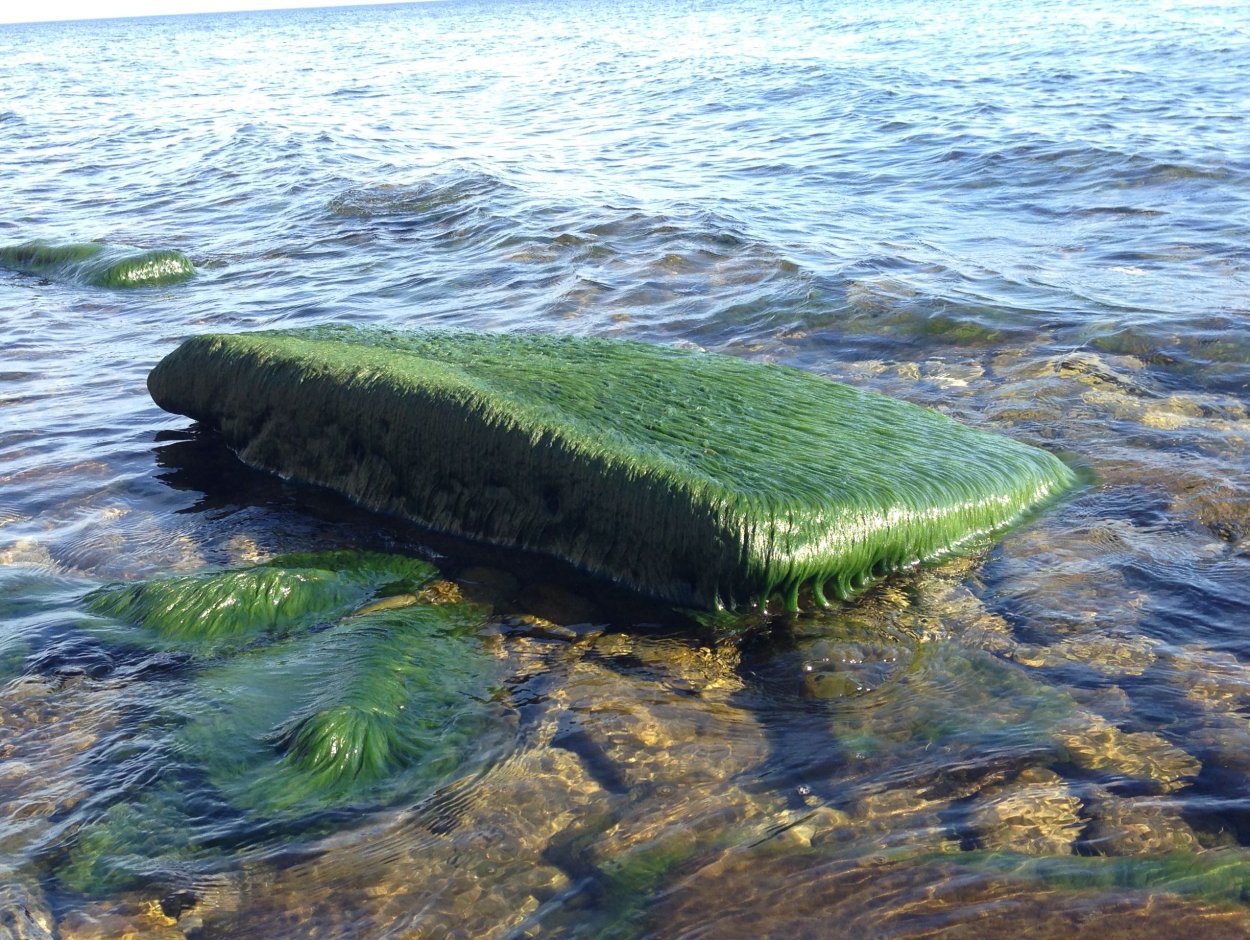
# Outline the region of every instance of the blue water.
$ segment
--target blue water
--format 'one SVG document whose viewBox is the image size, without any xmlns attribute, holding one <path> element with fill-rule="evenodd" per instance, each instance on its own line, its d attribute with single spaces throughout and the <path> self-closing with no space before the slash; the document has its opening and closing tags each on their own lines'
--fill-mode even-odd
<svg viewBox="0 0 1250 940">
<path fill-rule="evenodd" d="M 182 286 L 120 292 L 0 270 L 0 719 L 0 867 L 64 933 L 85 917 L 209 936 L 605 935 L 734 936 L 958 932 L 1009 936 L 1061 926 L 1240 934 L 1250 922 L 1236 885 L 1250 852 L 1250 639 L 1250 410 L 1250 10 L 1235 2 L 799 2 L 446 2 L 400 6 L 0 26 L 0 242 L 94 240 L 187 252 L 199 273 Z M 969 561 L 899 578 L 847 610 L 762 619 L 743 637 L 710 636 L 679 616 L 537 559 L 487 553 L 244 469 L 218 441 L 152 405 L 143 383 L 150 368 L 188 334 L 320 322 L 516 329 L 627 337 L 783 362 L 911 400 L 1064 454 L 1093 481 L 1077 497 Z M 421 793 L 302 828 L 230 815 L 193 767 L 177 765 L 156 714 L 192 680 L 183 667 L 138 664 L 82 638 L 75 600 L 97 583 L 250 563 L 280 551 L 378 546 L 435 558 L 447 579 L 488 599 L 502 624 L 521 616 L 598 625 L 573 643 L 503 631 L 501 704 L 515 719 L 515 737 L 490 769 L 440 794 Z M 183 858 L 158 839 L 129 847 L 141 877 L 94 895 L 67 873 L 103 818 L 167 802 L 171 788 L 205 811 L 188 824 L 213 851 Z M 1179 852 L 1183 872 L 1225 871 L 1221 885 L 1142 874 Z M 1038 874 L 1033 858 L 1089 866 L 1070 878 Z"/>
</svg>

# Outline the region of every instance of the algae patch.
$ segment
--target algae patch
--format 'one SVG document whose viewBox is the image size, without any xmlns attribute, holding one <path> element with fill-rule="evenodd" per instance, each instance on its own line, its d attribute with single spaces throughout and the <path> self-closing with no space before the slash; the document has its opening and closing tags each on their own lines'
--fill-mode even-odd
<svg viewBox="0 0 1250 940">
<path fill-rule="evenodd" d="M 142 628 L 146 632 L 139 642 L 203 655 L 246 644 L 264 636 L 272 640 L 348 615 L 376 597 L 416 590 L 437 572 L 430 564 L 403 556 L 353 552 L 325 552 L 287 555 L 250 568 L 103 586 L 87 595 L 85 603 L 89 611 Z"/>
<path fill-rule="evenodd" d="M 149 389 L 159 406 L 219 428 L 246 463 L 338 490 L 371 509 L 398 514 L 436 529 L 547 553 L 667 601 L 697 608 L 737 607 L 778 595 L 794 610 L 804 589 L 821 605 L 829 594 L 847 598 L 888 572 L 969 548 L 1075 484 L 1074 474 L 1053 455 L 1010 439 L 970 429 L 935 412 L 785 367 L 635 342 L 527 335 L 389 331 L 323 328 L 195 337 L 165 358 L 149 376 Z"/>
<path fill-rule="evenodd" d="M 59 280 L 68 280 L 92 286 L 111 288 L 156 287 L 180 283 L 194 276 L 195 270 L 190 260 L 181 252 L 169 249 L 145 249 L 94 242 L 72 243 L 52 243 L 36 240 L 14 245 L 0 247 L 0 266 L 28 274 Z"/>
<path fill-rule="evenodd" d="M 484 644 L 482 610 L 467 603 L 425 604 L 414 597 L 436 572 L 430 564 L 404 556 L 364 552 L 326 552 L 283 556 L 253 567 L 97 588 L 81 602 L 92 614 L 84 628 L 116 647 L 182 653 L 189 681 L 163 692 L 152 689 L 159 702 L 134 739 L 148 754 L 145 760 L 163 769 L 151 782 L 128 790 L 81 830 L 58 877 L 66 887 L 91 894 L 146 880 L 169 866 L 214 868 L 237 840 L 256 841 L 278 826 L 324 828 L 326 811 L 383 805 L 399 799 L 420 800 L 439 787 L 476 772 L 511 746 L 515 731 L 495 696 L 502 666 Z M 403 607 L 382 602 L 399 594 L 411 598 Z"/>
</svg>

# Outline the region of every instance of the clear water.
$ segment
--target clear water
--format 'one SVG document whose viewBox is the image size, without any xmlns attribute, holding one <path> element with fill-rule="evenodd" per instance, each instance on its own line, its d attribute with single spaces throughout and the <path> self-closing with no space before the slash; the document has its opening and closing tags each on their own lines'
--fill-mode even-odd
<svg viewBox="0 0 1250 940">
<path fill-rule="evenodd" d="M 203 936 L 598 936 L 1057 935 L 1078 928 L 1238 936 L 1249 930 L 1250 785 L 1250 411 L 1250 11 L 1235 2 L 800 2 L 448 2 L 410 6 L 0 27 L 0 243 L 94 240 L 187 251 L 199 269 L 193 282 L 158 290 L 112 291 L 0 271 L 0 867 L 15 903 L 69 934 L 86 924 Z M 819 615 L 759 617 L 743 635 L 724 636 L 540 559 L 490 552 L 361 512 L 338 499 L 245 470 L 216 440 L 152 405 L 143 380 L 159 358 L 192 333 L 336 321 L 576 332 L 688 344 L 793 365 L 899 396 L 1069 455 L 1094 481 L 1064 505 L 971 560 L 896 579 L 849 608 Z M 176 743 L 167 708 L 202 676 L 184 663 L 122 653 L 84 631 L 78 599 L 96 583 L 249 563 L 285 550 L 377 547 L 433 557 L 446 579 L 493 606 L 508 738 L 451 785 L 293 823 L 235 810 Z M 99 863 L 130 874 L 94 888 L 75 875 L 103 822 L 143 811 L 145 833 Z M 527 614 L 592 630 L 517 630 Z"/>
</svg>

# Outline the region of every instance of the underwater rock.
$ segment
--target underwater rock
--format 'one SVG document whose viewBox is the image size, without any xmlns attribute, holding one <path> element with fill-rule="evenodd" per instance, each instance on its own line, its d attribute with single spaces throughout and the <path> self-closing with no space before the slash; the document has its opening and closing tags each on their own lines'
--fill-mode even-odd
<svg viewBox="0 0 1250 940">
<path fill-rule="evenodd" d="M 52 915 L 42 891 L 32 884 L 20 879 L 15 873 L 0 867 L 0 940 L 54 940 Z"/>
<path fill-rule="evenodd" d="M 1033 646 L 1017 645 L 1012 652 L 1013 660 L 1023 665 L 1045 667 L 1074 663 L 1084 664 L 1104 674 L 1118 676 L 1140 676 L 1156 661 L 1155 647 L 1160 644 L 1144 636 L 1131 634 L 1091 635 L 1065 638 L 1054 644 L 1046 646 Z"/>
<path fill-rule="evenodd" d="M 568 747 L 590 758 L 604 782 L 622 792 L 660 788 L 678 793 L 717 784 L 757 767 L 767 756 L 767 740 L 751 713 L 729 703 L 733 681 L 715 682 L 706 690 L 698 683 L 709 671 L 701 668 L 691 676 L 678 655 L 675 668 L 664 660 L 662 651 L 647 641 L 634 643 L 608 634 L 581 647 L 582 659 L 564 661 L 545 680 L 551 684 L 541 721 L 553 745 Z M 638 650 L 653 646 L 649 663 L 638 654 Z M 665 651 L 678 651 L 680 644 L 660 644 Z"/>
<path fill-rule="evenodd" d="M 133 938 L 145 940 L 185 940 L 185 934 L 179 927 L 176 919 L 166 914 L 157 902 L 127 902 L 97 903 L 84 908 L 68 912 L 57 922 L 57 934 L 61 940 L 115 940 L 119 938 Z"/>
<path fill-rule="evenodd" d="M 846 820 L 824 813 L 819 818 L 830 825 L 828 829 L 818 829 L 811 840 L 811 845 L 829 847 L 851 845 L 861 851 L 878 851 L 905 847 L 910 851 L 930 850 L 940 852 L 957 850 L 959 846 L 945 818 L 959 794 L 934 795 L 931 788 L 897 787 L 884 789 L 870 785 L 857 793 L 848 806 Z"/>
<path fill-rule="evenodd" d="M 71 280 L 91 286 L 117 288 L 166 286 L 184 281 L 194 276 L 195 270 L 189 259 L 180 251 L 165 249 L 150 250 L 93 242 L 56 244 L 37 240 L 15 245 L 0 247 L 0 266 L 24 273 L 55 279 Z"/>
<path fill-rule="evenodd" d="M 1097 714 L 1087 714 L 1057 732 L 1057 738 L 1065 749 L 1067 758 L 1079 766 L 1094 771 L 1111 772 L 1154 783 L 1161 792 L 1172 792 L 1186 786 L 1201 770 L 1200 761 L 1154 732 L 1125 732 Z"/>
<path fill-rule="evenodd" d="M 846 598 L 889 571 L 965 550 L 1075 484 L 1074 474 L 1053 455 L 1010 439 L 974 430 L 931 411 L 786 367 L 761 365 L 721 355 L 630 342 L 526 335 L 380 331 L 324 327 L 303 330 L 195 337 L 165 358 L 149 376 L 149 389 L 159 406 L 218 427 L 247 464 L 336 489 L 374 510 L 395 513 L 440 530 L 544 552 L 672 603 L 709 608 L 762 602 L 776 592 L 793 610 L 804 587 L 819 605 L 828 592 Z"/>
<path fill-rule="evenodd" d="M 715 937 L 719 940 L 755 940 L 760 937 L 829 937 L 950 938 L 1027 937 L 1031 940 L 1065 940 L 1086 935 L 1108 940 L 1192 936 L 1212 940 L 1232 940 L 1250 935 L 1250 914 L 1242 907 L 1169 893 L 1166 883 L 1159 891 L 1131 889 L 1135 881 L 1101 882 L 1104 891 L 1081 891 L 1079 874 L 1066 890 L 1005 868 L 983 872 L 953 863 L 959 856 L 941 855 L 926 861 L 832 858 L 818 851 L 777 853 L 766 843 L 753 850 L 725 853 L 642 900 L 634 934 L 642 936 Z M 1082 860 L 1068 857 L 1058 860 L 1077 867 Z M 1035 857 L 1033 864 L 1046 864 L 1057 860 Z"/>
<path fill-rule="evenodd" d="M 465 599 L 458 584 L 444 579 L 437 579 L 425 585 L 418 594 L 414 596 L 414 603 L 427 604 L 437 606 L 459 604 L 464 603 Z"/>
<path fill-rule="evenodd" d="M 1089 819 L 1081 846 L 1100 855 L 1119 856 L 1150 855 L 1199 851 L 1202 847 L 1198 837 L 1182 816 L 1179 804 L 1170 800 L 1153 797 L 1119 797 L 1102 788 L 1097 788 L 1084 797 L 1084 815 Z"/>
<path fill-rule="evenodd" d="M 43 543 L 32 538 L 21 538 L 0 549 L 0 566 L 15 566 L 28 567 L 53 572 L 61 571 L 61 567 Z"/>
<path fill-rule="evenodd" d="M 1008 535 L 986 569 L 996 584 L 991 601 L 1014 609 L 1017 616 L 1026 621 L 1037 642 L 1049 646 L 1069 639 L 1096 644 L 1108 634 L 1108 611 L 1115 611 L 1114 626 L 1117 633 L 1131 632 L 1148 596 L 1126 578 L 1116 560 L 1134 557 L 1139 548 L 1129 532 L 1122 532 L 1105 520 L 1063 525 L 1061 521 L 1047 520 Z M 1148 654 L 1144 651 L 1133 661 L 1141 663 Z M 1047 654 L 1058 659 L 1057 650 Z"/>
<path fill-rule="evenodd" d="M 368 820 L 357 829 L 338 833 L 313 844 L 307 860 L 292 864 L 282 859 L 258 862 L 247 869 L 233 893 L 206 900 L 198 910 L 207 936 L 387 936 L 500 938 L 518 936 L 518 927 L 545 902 L 570 888 L 570 877 L 548 857 L 549 846 L 570 830 L 604 817 L 615 798 L 601 788 L 576 755 L 563 749 L 519 750 L 468 785 L 451 787 L 411 810 Z"/>
<path fill-rule="evenodd" d="M 847 617 L 842 620 L 836 633 L 812 641 L 804 646 L 803 683 L 805 695 L 815 699 L 835 699 L 869 693 L 894 682 L 910 668 L 916 647 L 914 639 L 874 623 L 861 621 L 857 618 Z"/>
<path fill-rule="evenodd" d="M 986 788 L 972 802 L 969 808 L 970 821 L 982 846 L 987 849 L 1012 851 L 1032 855 L 1069 854 L 1084 825 L 1078 814 L 1082 804 L 1058 774 L 1044 768 L 1027 768 L 1007 784 Z"/>
<path fill-rule="evenodd" d="M 1250 668 L 1231 652 L 1206 648 L 1197 644 L 1177 646 L 1171 650 L 1163 674 L 1169 683 L 1195 702 L 1215 711 L 1244 716 L 1245 711 L 1250 708 Z"/>
<path fill-rule="evenodd" d="M 16 821 L 44 819 L 70 810 L 88 793 L 81 766 L 89 748 L 118 722 L 125 704 L 117 694 L 89 679 L 72 678 L 60 681 L 32 675 L 15 679 L 0 688 L 0 821 L 0 852 L 11 848 L 14 837 L 20 842 L 31 834 Z"/>
</svg>

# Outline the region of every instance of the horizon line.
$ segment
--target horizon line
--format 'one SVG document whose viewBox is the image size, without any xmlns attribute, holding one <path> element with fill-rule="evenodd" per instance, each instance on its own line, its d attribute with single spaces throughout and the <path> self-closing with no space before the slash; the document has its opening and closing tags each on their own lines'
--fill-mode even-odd
<svg viewBox="0 0 1250 940">
<path fill-rule="evenodd" d="M 173 11 L 167 9 L 148 11 L 125 10 L 114 13 L 100 13 L 93 11 L 88 15 L 80 15 L 82 11 L 74 10 L 62 15 L 34 14 L 39 18 L 9 19 L 0 13 L 0 27 L 103 22 L 133 19 L 151 19 L 244 13 L 297 12 L 302 10 L 411 5 L 440 2 L 446 0 L 297 0 L 291 3 L 284 3 L 280 0 L 240 0 L 215 3 L 211 0 L 203 0 L 199 4 L 192 0 L 195 7 L 208 7 Z"/>
</svg>

